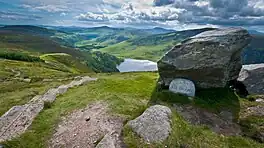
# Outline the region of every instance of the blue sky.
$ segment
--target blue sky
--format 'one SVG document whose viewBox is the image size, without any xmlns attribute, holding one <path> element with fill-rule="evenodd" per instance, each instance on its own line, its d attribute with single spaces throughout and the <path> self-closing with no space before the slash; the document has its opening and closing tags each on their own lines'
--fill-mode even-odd
<svg viewBox="0 0 264 148">
<path fill-rule="evenodd" d="M 230 26 L 240 26 L 260 31 L 264 31 L 264 0 L 0 0 L 0 24 L 22 24 L 45 25 L 78 26 L 97 26 L 106 25 L 116 27 L 128 27 L 149 28 L 158 26 L 168 28 L 172 28 L 178 30 L 205 27 Z"/>
</svg>

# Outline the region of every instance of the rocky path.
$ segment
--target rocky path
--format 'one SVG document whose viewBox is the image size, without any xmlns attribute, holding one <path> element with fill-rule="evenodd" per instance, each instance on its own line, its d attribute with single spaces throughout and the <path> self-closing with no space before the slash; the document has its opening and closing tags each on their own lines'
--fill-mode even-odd
<svg viewBox="0 0 264 148">
<path fill-rule="evenodd" d="M 74 112 L 63 120 L 58 126 L 53 136 L 49 142 L 49 147 L 52 148 L 62 147 L 69 148 L 84 148 L 82 147 L 89 148 L 119 148 L 124 147 L 120 136 L 123 125 L 124 119 L 116 116 L 110 115 L 108 112 L 108 105 L 104 102 L 97 102 L 88 106 L 84 109 L 78 110 Z"/>
<path fill-rule="evenodd" d="M 36 96 L 30 101 L 27 104 L 19 106 L 15 106 L 13 107 L 2 116 L 0 118 L 0 142 L 6 141 L 18 136 L 25 132 L 27 129 L 31 124 L 35 117 L 43 110 L 45 102 L 49 102 L 50 103 L 54 102 L 57 96 L 64 93 L 70 88 L 86 84 L 88 82 L 97 80 L 96 78 L 92 78 L 85 76 L 87 77 L 82 77 L 78 80 L 75 80 L 70 83 L 66 85 L 62 85 L 56 88 L 53 88 L 47 91 L 44 95 L 40 95 Z"/>
</svg>

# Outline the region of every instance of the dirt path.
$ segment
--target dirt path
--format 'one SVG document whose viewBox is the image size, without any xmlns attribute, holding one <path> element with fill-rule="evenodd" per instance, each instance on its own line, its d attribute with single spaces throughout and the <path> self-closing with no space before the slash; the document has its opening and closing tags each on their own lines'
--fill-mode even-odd
<svg viewBox="0 0 264 148">
<path fill-rule="evenodd" d="M 44 95 L 40 95 L 36 96 L 26 104 L 19 106 L 14 106 L 2 116 L 0 118 L 0 142 L 2 142 L 17 137 L 26 131 L 31 124 L 35 117 L 43 110 L 45 102 L 51 103 L 55 101 L 57 96 L 61 94 L 64 94 L 68 89 L 82 85 L 83 85 L 91 81 L 95 81 L 98 79 L 94 78 L 92 78 L 85 76 L 87 77 L 81 77 L 81 79 L 79 80 L 74 80 L 70 83 L 66 85 L 62 85 L 56 88 L 52 88 L 47 91 Z"/>
<path fill-rule="evenodd" d="M 98 102 L 88 106 L 84 109 L 75 111 L 72 114 L 65 118 L 63 120 L 58 126 L 55 133 L 49 143 L 49 147 L 52 148 L 62 147 L 69 148 L 95 148 L 93 147 L 102 148 L 119 148 L 124 147 L 120 136 L 123 125 L 124 119 L 116 116 L 109 115 L 108 111 L 108 107 L 106 103 Z"/>
</svg>

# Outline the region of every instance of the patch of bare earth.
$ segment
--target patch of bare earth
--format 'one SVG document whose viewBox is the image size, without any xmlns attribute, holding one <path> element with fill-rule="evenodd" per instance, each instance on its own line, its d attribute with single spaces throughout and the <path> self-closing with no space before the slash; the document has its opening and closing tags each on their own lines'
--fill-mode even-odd
<svg viewBox="0 0 264 148">
<path fill-rule="evenodd" d="M 121 137 L 121 133 L 123 126 L 124 119 L 123 118 L 111 115 L 109 113 L 108 104 L 100 102 L 95 103 L 88 106 L 84 109 L 78 110 L 74 112 L 67 117 L 63 119 L 63 120 L 58 126 L 53 136 L 49 142 L 49 147 L 52 148 L 64 147 L 67 148 L 92 148 L 96 147 L 101 148 L 119 148 L 124 147 Z"/>
</svg>

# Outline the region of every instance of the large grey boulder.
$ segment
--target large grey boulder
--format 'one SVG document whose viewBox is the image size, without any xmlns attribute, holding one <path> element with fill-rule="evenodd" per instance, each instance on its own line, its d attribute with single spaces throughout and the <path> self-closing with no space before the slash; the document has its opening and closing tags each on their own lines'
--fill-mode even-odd
<svg viewBox="0 0 264 148">
<path fill-rule="evenodd" d="M 264 95 L 264 64 L 252 64 L 250 65 L 244 65 L 241 71 L 239 76 L 238 81 L 242 82 L 245 86 L 249 94 L 254 95 Z"/>
<path fill-rule="evenodd" d="M 140 116 L 135 119 L 128 122 L 128 126 L 130 126 L 135 133 L 136 133 L 146 141 L 149 142 L 161 142 L 165 140 L 169 135 L 171 131 L 171 124 L 170 126 L 171 114 L 172 114 L 170 108 L 166 107 L 167 106 L 156 105 L 154 106 L 149 107 L 151 108 L 146 109 L 144 113 Z"/>
<path fill-rule="evenodd" d="M 188 39 L 184 41 L 179 45 L 177 45 L 164 55 L 158 62 L 158 68 L 160 76 L 160 80 L 163 85 L 168 86 L 173 79 L 178 78 L 186 78 L 191 80 L 195 82 L 197 86 L 203 88 L 220 87 L 224 87 L 229 81 L 237 79 L 242 65 L 241 56 L 241 52 L 249 43 L 251 39 L 249 33 L 245 30 L 241 28 L 227 28 L 225 29 L 218 29 L 204 32 Z"/>
</svg>

